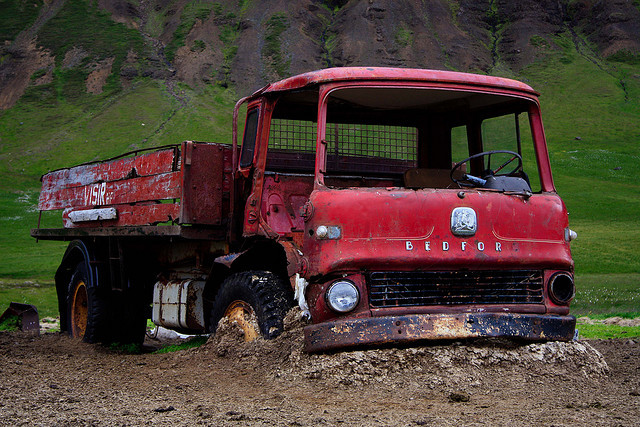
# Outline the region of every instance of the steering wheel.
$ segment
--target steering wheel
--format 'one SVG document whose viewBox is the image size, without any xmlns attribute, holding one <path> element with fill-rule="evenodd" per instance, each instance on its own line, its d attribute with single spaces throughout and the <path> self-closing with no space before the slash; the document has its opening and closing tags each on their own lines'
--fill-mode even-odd
<svg viewBox="0 0 640 427">
<path fill-rule="evenodd" d="M 521 170 L 522 170 L 522 159 L 521 155 L 515 152 L 506 150 L 493 150 L 478 153 L 467 158 L 455 164 L 452 168 L 450 173 L 450 177 L 453 182 L 464 187 L 475 187 L 484 185 L 488 176 L 510 176 Z M 487 169 L 484 170 L 482 178 L 464 173 L 462 181 L 454 177 L 455 172 L 460 169 L 463 164 L 465 164 L 474 159 L 480 158 L 483 157 L 488 157 L 487 164 Z M 491 156 L 495 154 L 502 154 L 500 153 L 512 155 L 512 157 L 495 169 L 491 169 Z M 517 164 L 509 173 L 498 173 L 515 160 L 517 159 Z"/>
</svg>

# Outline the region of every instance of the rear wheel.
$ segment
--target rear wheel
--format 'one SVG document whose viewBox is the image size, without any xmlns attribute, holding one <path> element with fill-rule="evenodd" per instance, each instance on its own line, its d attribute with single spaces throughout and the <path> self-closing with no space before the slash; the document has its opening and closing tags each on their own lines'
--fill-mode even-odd
<svg viewBox="0 0 640 427">
<path fill-rule="evenodd" d="M 83 338 L 86 332 L 88 312 L 88 296 L 85 282 L 81 280 L 75 284 L 73 294 L 71 299 L 70 316 L 70 328 L 69 326 L 70 335 L 75 338 Z"/>
<path fill-rule="evenodd" d="M 86 342 L 90 343 L 107 341 L 109 334 L 109 327 L 107 319 L 107 299 L 101 294 L 95 285 L 91 280 L 88 269 L 84 262 L 80 262 L 76 267 L 70 279 L 67 296 L 67 330 L 70 336 L 83 339 Z"/>
<path fill-rule="evenodd" d="M 210 319 L 211 328 L 214 333 L 221 318 L 226 317 L 238 324 L 244 332 L 246 341 L 250 341 L 261 335 L 266 339 L 272 339 L 284 332 L 283 320 L 286 314 L 293 304 L 292 290 L 287 289 L 279 278 L 272 273 L 263 271 L 248 271 L 233 274 L 224 281 L 215 297 Z"/>
</svg>

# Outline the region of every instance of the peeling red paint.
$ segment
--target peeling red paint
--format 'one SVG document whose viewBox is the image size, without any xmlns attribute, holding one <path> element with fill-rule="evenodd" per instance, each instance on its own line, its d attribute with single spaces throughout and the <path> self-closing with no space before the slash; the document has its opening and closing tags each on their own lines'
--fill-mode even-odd
<svg viewBox="0 0 640 427">
<path fill-rule="evenodd" d="M 256 93 L 261 96 L 273 92 L 292 90 L 303 88 L 312 85 L 341 82 L 362 82 L 366 81 L 381 82 L 399 81 L 408 84 L 412 82 L 435 82 L 453 85 L 457 84 L 472 85 L 477 87 L 496 88 L 502 91 L 509 90 L 518 91 L 536 96 L 539 94 L 529 86 L 514 80 L 491 76 L 445 71 L 420 69 L 376 67 L 343 67 L 325 69 L 294 76 L 272 84 Z"/>
<path fill-rule="evenodd" d="M 98 227 L 149 225 L 165 222 L 220 225 L 229 205 L 228 197 L 231 186 L 231 151 L 229 145 L 186 142 L 181 147 L 177 146 L 129 158 L 121 158 L 54 171 L 43 176 L 43 186 L 39 201 L 39 210 L 55 210 L 64 209 L 63 220 L 65 227 L 96 227 L 96 222 L 73 223 L 68 215 L 71 211 L 113 206 L 117 211 L 117 220 L 99 221 Z"/>
</svg>

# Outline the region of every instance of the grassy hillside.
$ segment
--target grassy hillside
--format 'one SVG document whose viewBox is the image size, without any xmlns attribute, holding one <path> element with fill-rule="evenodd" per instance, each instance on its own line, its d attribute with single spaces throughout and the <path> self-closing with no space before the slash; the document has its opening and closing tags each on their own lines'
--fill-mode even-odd
<svg viewBox="0 0 640 427">
<path fill-rule="evenodd" d="M 106 158 L 131 150 L 179 142 L 188 139 L 206 141 L 230 141 L 232 107 L 237 95 L 233 89 L 210 85 L 194 89 L 170 79 L 136 76 L 123 85 L 118 74 L 130 52 L 140 57 L 137 67 L 151 67 L 154 59 L 139 33 L 111 21 L 108 15 L 80 0 L 72 0 L 66 9 L 42 28 L 39 41 L 57 56 L 51 83 L 31 87 L 14 107 L 0 113 L 0 250 L 4 255 L 0 268 L 0 279 L 11 281 L 31 279 L 50 283 L 65 246 L 56 242 L 36 242 L 28 236 L 38 220 L 37 203 L 40 176 L 50 170 L 100 158 Z M 606 289 L 608 295 L 617 293 L 616 281 L 620 282 L 627 303 L 615 307 L 614 312 L 639 313 L 637 284 L 640 279 L 640 149 L 640 64 L 635 56 L 618 55 L 618 62 L 601 59 L 586 43 L 576 43 L 572 34 L 554 35 L 559 51 L 542 43 L 538 60 L 517 75 L 507 74 L 528 83 L 540 92 L 552 166 L 557 188 L 569 208 L 571 226 L 580 236 L 572 245 L 580 291 L 575 304 L 579 312 L 610 312 L 601 290 Z M 70 48 L 67 28 L 75 28 L 74 40 L 82 40 L 91 61 L 114 57 L 113 73 L 101 94 L 87 94 L 83 85 L 88 73 L 60 66 L 65 53 Z M 2 29 L 11 35 L 22 25 L 17 21 L 33 22 L 35 12 L 24 5 Z M 60 213 L 43 214 L 42 226 L 59 226 Z M 25 2 L 2 0 L 0 4 L 17 7 Z M 83 23 L 97 31 L 89 33 L 79 29 Z M 206 8 L 195 11 L 194 16 L 210 11 Z M 178 42 L 169 46 L 171 56 Z"/>
<path fill-rule="evenodd" d="M 213 87 L 195 91 L 185 86 L 178 86 L 182 96 L 190 100 L 184 107 L 168 92 L 164 85 L 151 79 L 142 79 L 130 88 L 108 97 L 100 97 L 80 105 L 64 99 L 49 106 L 23 99 L 13 108 L 0 115 L 1 143 L 0 152 L 0 219 L 2 226 L 0 233 L 0 251 L 5 254 L 4 262 L 0 264 L 0 278 L 32 278 L 51 281 L 56 264 L 61 257 L 64 245 L 53 242 L 41 242 L 37 244 L 29 237 L 29 230 L 35 227 L 38 219 L 37 204 L 40 176 L 50 170 L 101 158 L 107 158 L 131 150 L 180 142 L 188 139 L 204 141 L 231 141 L 230 119 L 235 96 L 230 90 L 224 91 Z M 44 214 L 42 225 L 60 226 L 60 212 Z"/>
<path fill-rule="evenodd" d="M 640 78 L 627 77 L 624 92 L 619 79 L 576 53 L 570 64 L 552 60 L 529 67 L 520 77 L 542 93 L 543 112 L 556 186 L 569 208 L 571 225 L 580 236 L 572 245 L 578 273 L 640 273 L 640 234 L 637 213 L 640 209 L 640 184 L 635 178 L 640 170 L 640 153 L 637 147 L 638 137 Z M 189 100 L 184 108 L 161 83 L 150 79 L 141 79 L 130 88 L 108 97 L 100 97 L 80 105 L 64 100 L 49 105 L 23 100 L 0 116 L 2 132 L 0 183 L 4 227 L 0 247 L 8 251 L 19 242 L 19 251 L 28 251 L 31 244 L 27 230 L 38 222 L 35 210 L 39 176 L 49 170 L 146 147 L 179 142 L 186 139 L 214 141 L 230 141 L 230 116 L 235 95 L 232 91 L 211 87 L 195 91 L 183 85 L 180 89 Z M 21 267 L 6 261 L 0 267 L 0 277 L 30 277 L 41 277 L 51 269 L 35 270 L 27 264 Z M 635 67 L 625 64 L 604 64 L 620 76 L 633 75 Z M 38 247 L 52 244 L 40 243 Z"/>
<path fill-rule="evenodd" d="M 558 36 L 557 42 L 565 47 L 563 51 L 551 53 L 546 59 L 527 68 L 521 77 L 542 93 L 542 104 L 547 137 L 556 186 L 569 210 L 571 227 L 577 231 L 579 238 L 571 245 L 579 274 L 597 273 L 640 273 L 640 227 L 637 213 L 640 209 L 640 183 L 636 178 L 640 170 L 640 151 L 638 144 L 640 137 L 640 67 L 636 64 L 606 61 L 578 53 L 568 35 Z"/>
</svg>

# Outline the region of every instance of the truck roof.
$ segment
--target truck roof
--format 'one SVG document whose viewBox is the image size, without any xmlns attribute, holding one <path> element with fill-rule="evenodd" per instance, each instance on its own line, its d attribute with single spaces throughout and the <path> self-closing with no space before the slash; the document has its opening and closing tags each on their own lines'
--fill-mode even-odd
<svg viewBox="0 0 640 427">
<path fill-rule="evenodd" d="M 272 92 L 291 91 L 327 83 L 345 82 L 352 81 L 409 82 L 458 84 L 507 90 L 520 92 L 537 97 L 539 93 L 526 84 L 515 80 L 505 78 L 458 72 L 437 70 L 402 68 L 376 67 L 340 67 L 338 68 L 329 68 L 305 73 L 287 78 L 271 84 L 254 93 L 252 97 Z"/>
</svg>

